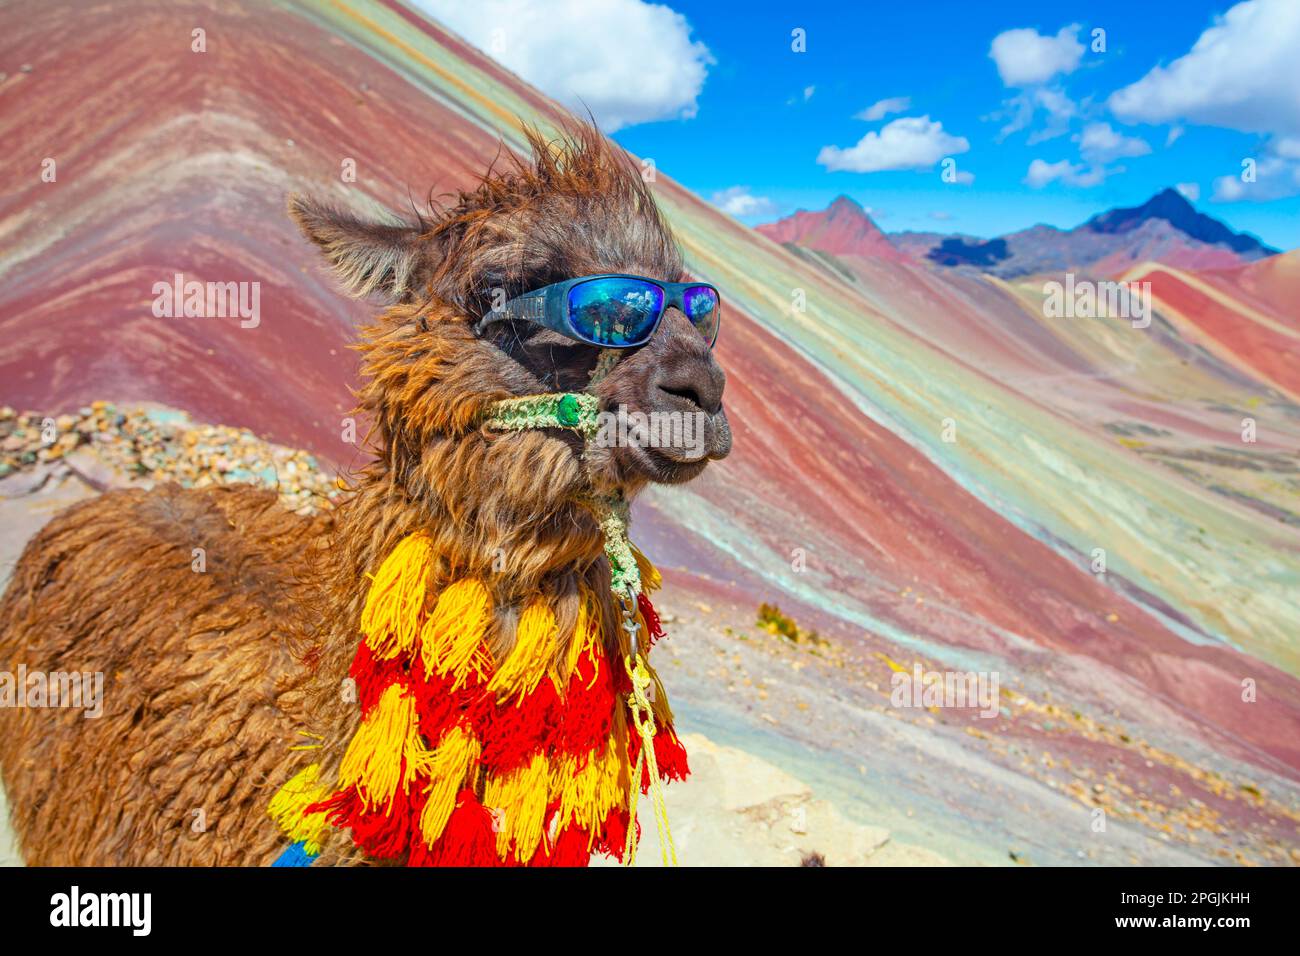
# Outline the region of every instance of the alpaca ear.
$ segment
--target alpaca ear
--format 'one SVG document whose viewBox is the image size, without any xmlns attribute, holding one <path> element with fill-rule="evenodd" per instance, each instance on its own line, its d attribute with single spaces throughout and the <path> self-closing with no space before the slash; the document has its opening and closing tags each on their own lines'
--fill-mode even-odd
<svg viewBox="0 0 1300 956">
<path fill-rule="evenodd" d="M 288 211 L 307 239 L 319 247 L 347 293 L 357 299 L 376 292 L 394 303 L 411 297 L 423 249 L 420 239 L 423 230 L 399 220 L 389 222 L 367 221 L 353 213 L 327 205 L 307 196 L 293 195 L 288 200 Z"/>
</svg>

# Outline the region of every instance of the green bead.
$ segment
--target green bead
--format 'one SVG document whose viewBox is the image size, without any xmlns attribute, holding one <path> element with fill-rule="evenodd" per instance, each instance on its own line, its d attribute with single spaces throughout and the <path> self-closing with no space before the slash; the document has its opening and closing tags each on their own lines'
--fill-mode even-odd
<svg viewBox="0 0 1300 956">
<path fill-rule="evenodd" d="M 581 411 L 577 397 L 572 394 L 565 394 L 559 401 L 557 405 L 557 420 L 566 427 L 573 427 L 579 424 Z"/>
</svg>

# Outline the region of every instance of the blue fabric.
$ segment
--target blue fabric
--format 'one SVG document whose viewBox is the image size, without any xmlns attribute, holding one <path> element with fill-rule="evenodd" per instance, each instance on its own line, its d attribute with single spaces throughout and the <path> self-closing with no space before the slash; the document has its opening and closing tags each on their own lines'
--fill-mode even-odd
<svg viewBox="0 0 1300 956">
<path fill-rule="evenodd" d="M 305 851 L 303 842 L 295 842 L 283 851 L 281 855 L 273 862 L 272 867 L 309 867 L 319 854 L 310 854 Z"/>
</svg>

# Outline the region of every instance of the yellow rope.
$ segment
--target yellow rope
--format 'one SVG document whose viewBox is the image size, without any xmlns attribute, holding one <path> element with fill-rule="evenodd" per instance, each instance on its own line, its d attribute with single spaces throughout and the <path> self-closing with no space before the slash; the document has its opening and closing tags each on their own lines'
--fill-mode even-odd
<svg viewBox="0 0 1300 956">
<path fill-rule="evenodd" d="M 643 766 L 649 771 L 650 793 L 660 845 L 661 857 L 664 866 L 677 866 L 678 862 L 669 823 L 663 785 L 658 770 L 654 749 L 656 726 L 652 708 L 646 691 L 653 681 L 642 657 L 638 652 L 634 666 L 630 656 L 625 656 L 624 663 L 633 687 L 628 700 L 635 728 L 641 740 L 638 759 L 633 774 L 629 805 L 630 816 L 623 865 L 634 866 L 637 851 L 636 818 Z"/>
</svg>

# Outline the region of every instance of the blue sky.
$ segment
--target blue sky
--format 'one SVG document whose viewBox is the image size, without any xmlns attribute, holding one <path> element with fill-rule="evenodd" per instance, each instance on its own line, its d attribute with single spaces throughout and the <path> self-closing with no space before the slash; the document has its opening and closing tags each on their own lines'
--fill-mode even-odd
<svg viewBox="0 0 1300 956">
<path fill-rule="evenodd" d="M 635 0 L 489 0 L 471 5 L 449 0 L 420 0 L 422 6 L 552 95 L 571 104 L 584 102 L 619 142 L 696 192 L 752 223 L 823 206 L 842 193 L 859 201 L 886 231 L 916 230 L 995 235 L 1043 222 L 1070 228 L 1107 207 L 1139 204 L 1162 188 L 1180 185 L 1198 208 L 1281 249 L 1300 247 L 1300 0 L 1120 2 L 894 2 L 832 3 L 669 1 L 666 6 Z M 806 51 L 792 51 L 794 29 L 804 30 Z M 1243 159 L 1253 161 L 1254 182 L 1242 182 Z"/>
</svg>

